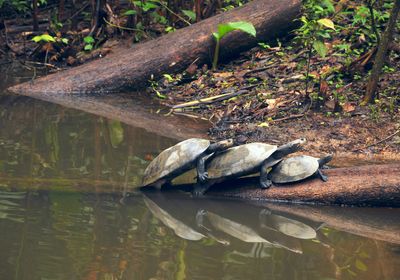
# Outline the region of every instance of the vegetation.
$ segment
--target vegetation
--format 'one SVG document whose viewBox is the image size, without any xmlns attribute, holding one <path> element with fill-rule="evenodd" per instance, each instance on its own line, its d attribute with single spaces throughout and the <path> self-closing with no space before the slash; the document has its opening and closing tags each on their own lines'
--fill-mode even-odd
<svg viewBox="0 0 400 280">
<path fill-rule="evenodd" d="M 216 44 L 214 52 L 214 56 L 212 66 L 212 70 L 216 70 L 218 62 L 219 53 L 220 45 L 220 40 L 225 36 L 231 32 L 234 31 L 238 30 L 246 33 L 254 37 L 256 37 L 256 31 L 254 27 L 251 23 L 242 21 L 240 22 L 231 22 L 224 24 L 222 24 L 218 25 L 218 31 L 213 33 L 213 36 L 216 42 Z"/>
<path fill-rule="evenodd" d="M 283 39 L 267 42 L 258 37 L 260 47 L 244 55 L 240 63 L 233 62 L 216 70 L 218 61 L 220 40 L 228 33 L 238 29 L 255 37 L 255 29 L 248 22 L 230 22 L 218 26 L 218 31 L 209 36 L 217 41 L 213 60 L 208 62 L 213 71 L 208 70 L 209 66 L 193 65 L 183 74 L 166 73 L 161 81 L 152 80 L 150 89 L 168 105 L 190 104 L 194 100 L 207 100 L 206 104 L 197 103 L 193 106 L 178 107 L 174 113 L 190 114 L 196 117 L 215 118 L 216 125 L 223 126 L 222 121 L 240 126 L 244 118 L 260 127 L 268 127 L 283 120 L 301 118 L 315 112 L 330 118 L 350 117 L 367 114 L 371 120 L 378 122 L 388 115 L 394 123 L 398 115 L 400 102 L 399 91 L 399 31 L 398 11 L 399 1 L 373 0 L 340 1 L 336 0 L 303 0 L 304 11 L 298 22 L 299 27 Z M 2 0 L 0 4 L 0 15 L 4 19 L 0 25 L 4 44 L 0 49 L 11 51 L 29 60 L 41 61 L 45 67 L 75 65 L 105 54 L 109 51 L 108 44 L 114 40 L 128 39 L 131 43 L 147 40 L 192 24 L 212 15 L 246 3 L 238 0 L 219 2 L 212 0 L 207 2 L 196 0 L 189 2 L 180 0 L 168 1 L 155 0 L 133 1 L 81 1 L 75 5 L 65 1 L 40 0 L 32 1 Z M 243 134 L 242 127 L 234 134 Z M 243 95 L 241 90 L 252 93 Z M 232 91 L 241 93 L 232 96 Z M 358 105 L 367 105 L 363 109 Z M 13 19 L 18 14 L 19 20 Z"/>
</svg>

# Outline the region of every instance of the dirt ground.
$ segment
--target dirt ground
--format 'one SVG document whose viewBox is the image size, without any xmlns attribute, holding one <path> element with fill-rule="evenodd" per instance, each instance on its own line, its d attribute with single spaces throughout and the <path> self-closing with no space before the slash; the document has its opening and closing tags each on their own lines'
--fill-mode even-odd
<svg viewBox="0 0 400 280">
<path fill-rule="evenodd" d="M 308 97 L 305 93 L 304 66 L 299 66 L 305 54 L 301 49 L 294 49 L 289 53 L 280 48 L 261 49 L 255 48 L 213 72 L 203 69 L 197 69 L 196 77 L 188 82 L 185 74 L 166 78 L 159 83 L 158 92 L 166 97 L 162 103 L 171 107 L 191 101 L 199 101 L 196 105 L 173 109 L 175 113 L 209 120 L 212 124 L 209 134 L 213 139 L 236 138 L 246 142 L 258 141 L 281 144 L 296 138 L 306 137 L 308 141 L 304 150 L 315 156 L 327 153 L 335 153 L 337 165 L 350 165 L 361 159 L 368 162 L 393 161 L 400 161 L 400 69 L 399 56 L 396 52 L 391 55 L 389 64 L 396 70 L 382 75 L 379 88 L 380 99 L 376 104 L 367 106 L 358 106 L 365 91 L 368 75 L 368 68 L 359 70 L 358 74 L 350 73 L 345 74 L 337 90 L 336 82 L 329 84 L 314 80 L 309 82 Z M 332 69 L 338 62 L 334 59 L 313 58 L 311 62 L 312 70 L 316 76 L 323 67 Z M 208 103 L 207 98 L 237 92 L 244 89 L 244 93 L 226 100 Z M 284 56 L 277 52 L 284 52 Z M 357 80 L 353 79 L 357 75 Z"/>
</svg>

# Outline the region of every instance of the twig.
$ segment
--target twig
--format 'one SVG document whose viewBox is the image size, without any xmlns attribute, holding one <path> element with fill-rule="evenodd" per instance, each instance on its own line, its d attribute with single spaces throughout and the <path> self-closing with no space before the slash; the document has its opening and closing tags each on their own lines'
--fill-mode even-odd
<svg viewBox="0 0 400 280">
<path fill-rule="evenodd" d="M 105 19 L 103 20 L 109 25 L 113 27 L 125 30 L 140 32 L 145 33 L 145 31 L 140 29 L 131 28 L 127 27 L 125 27 L 118 25 L 114 24 L 110 22 Z"/>
<path fill-rule="evenodd" d="M 279 119 L 275 119 L 271 121 L 273 122 L 278 122 L 287 120 L 291 119 L 300 118 L 304 116 L 306 114 L 304 113 L 300 113 L 302 114 L 298 114 L 285 117 Z"/>
<path fill-rule="evenodd" d="M 264 71 L 269 69 L 275 67 L 275 66 L 277 63 L 278 62 L 274 62 L 264 67 L 256 68 L 252 69 L 247 71 L 243 76 L 246 77 L 251 74 L 254 73 L 256 73 Z"/>
<path fill-rule="evenodd" d="M 246 90 L 239 90 L 239 91 L 223 94 L 206 98 L 204 98 L 197 100 L 191 101 L 173 106 L 172 109 L 184 108 L 185 107 L 190 107 L 202 104 L 210 104 L 216 102 L 225 100 L 243 94 L 250 92 Z"/>
<path fill-rule="evenodd" d="M 40 65 L 53 68 L 57 70 L 62 70 L 62 69 L 54 65 L 47 63 L 38 62 L 32 61 L 26 61 L 23 63 L 32 64 Z"/>
<path fill-rule="evenodd" d="M 184 22 L 189 26 L 191 25 L 191 23 L 178 14 L 176 13 L 172 10 L 164 3 L 161 1 L 159 2 L 157 2 L 161 5 L 168 11 L 172 14 L 174 15 Z"/>
<path fill-rule="evenodd" d="M 398 129 L 398 130 L 383 139 L 380 140 L 372 144 L 367 145 L 361 148 L 359 148 L 351 151 L 354 152 L 359 151 L 376 145 L 386 141 L 398 134 L 400 131 L 400 129 Z"/>
<path fill-rule="evenodd" d="M 68 18 L 63 21 L 62 20 L 62 24 L 65 24 L 67 21 L 72 19 L 78 15 L 85 9 L 86 9 L 86 7 L 90 5 L 90 2 L 87 3 L 81 7 L 81 8 Z"/>
<path fill-rule="evenodd" d="M 180 115 L 195 119 L 207 120 L 209 120 L 203 117 L 199 116 L 198 116 L 191 114 L 180 112 L 178 112 L 174 111 L 173 114 L 176 115 Z"/>
</svg>

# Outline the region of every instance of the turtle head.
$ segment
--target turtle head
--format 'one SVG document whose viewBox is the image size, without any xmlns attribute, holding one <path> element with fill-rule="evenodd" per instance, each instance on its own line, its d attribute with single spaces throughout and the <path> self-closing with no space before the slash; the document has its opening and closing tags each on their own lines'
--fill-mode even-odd
<svg viewBox="0 0 400 280">
<path fill-rule="evenodd" d="M 234 140 L 232 139 L 227 139 L 216 142 L 210 145 L 209 150 L 211 152 L 222 151 L 227 149 L 233 146 L 234 146 Z"/>
<path fill-rule="evenodd" d="M 298 139 L 297 139 L 288 143 L 278 147 L 277 151 L 275 153 L 275 157 L 282 158 L 287 155 L 295 152 L 299 151 L 302 146 L 306 143 L 306 139 L 304 138 L 300 138 Z"/>
<path fill-rule="evenodd" d="M 321 167 L 328 163 L 329 162 L 333 159 L 333 155 L 331 154 L 329 154 L 325 156 L 320 158 L 319 160 L 318 158 L 319 167 Z"/>
</svg>

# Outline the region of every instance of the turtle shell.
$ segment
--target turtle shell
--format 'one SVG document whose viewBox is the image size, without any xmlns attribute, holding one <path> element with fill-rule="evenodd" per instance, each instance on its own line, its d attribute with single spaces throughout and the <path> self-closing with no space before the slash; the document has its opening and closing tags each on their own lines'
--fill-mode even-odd
<svg viewBox="0 0 400 280">
<path fill-rule="evenodd" d="M 204 235 L 196 231 L 187 225 L 175 218 L 166 211 L 160 207 L 154 202 L 148 198 L 144 196 L 144 201 L 146 205 L 155 217 L 162 221 L 166 226 L 174 230 L 175 234 L 180 237 L 187 240 L 198 241 L 205 237 Z"/>
<path fill-rule="evenodd" d="M 270 174 L 271 180 L 275 183 L 285 183 L 298 181 L 306 178 L 313 175 L 317 171 L 319 167 L 318 159 L 310 156 L 304 155 L 300 155 L 302 156 L 297 156 L 289 158 L 283 160 L 277 165 L 273 169 Z"/>
<path fill-rule="evenodd" d="M 258 167 L 273 153 L 277 150 L 277 146 L 256 142 L 234 147 L 229 149 L 212 159 L 207 167 L 208 177 L 210 179 L 218 179 L 226 177 L 232 177 L 250 174 Z"/>
<path fill-rule="evenodd" d="M 274 224 L 274 228 L 286 235 L 301 239 L 312 239 L 316 237 L 317 235 L 316 231 L 310 226 L 299 221 L 288 218 L 283 216 L 273 214 L 272 213 L 270 218 Z"/>
<path fill-rule="evenodd" d="M 143 186 L 151 185 L 159 180 L 174 174 L 176 172 L 181 171 L 183 172 L 185 168 L 190 169 L 197 159 L 207 150 L 210 145 L 210 141 L 205 139 L 193 138 L 183 141 L 165 150 L 158 155 L 148 166 L 144 172 L 143 181 Z"/>
</svg>

